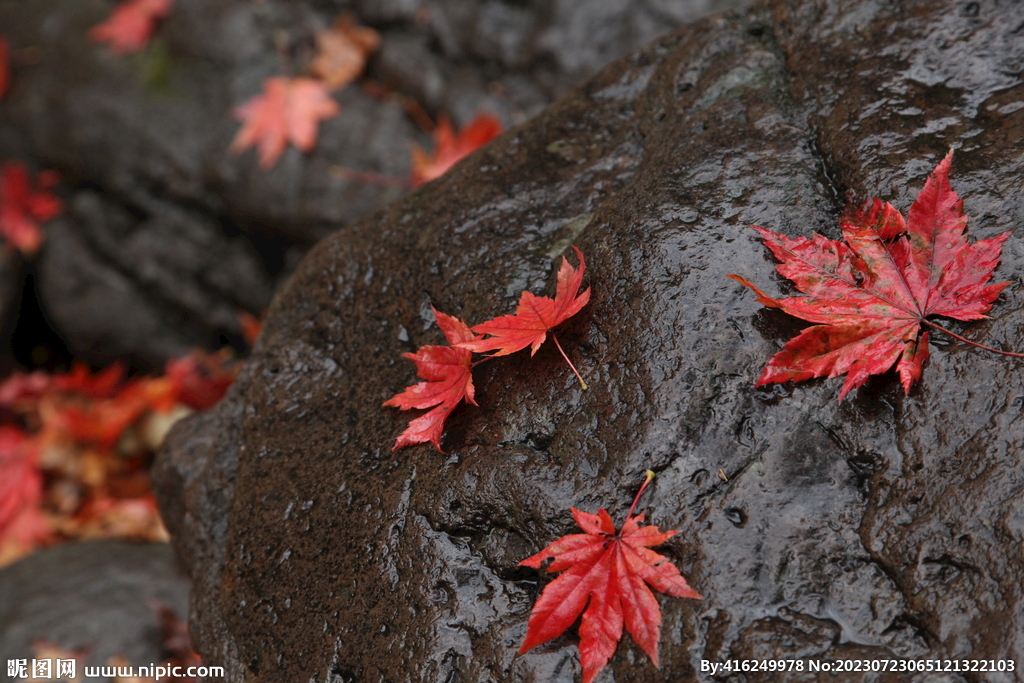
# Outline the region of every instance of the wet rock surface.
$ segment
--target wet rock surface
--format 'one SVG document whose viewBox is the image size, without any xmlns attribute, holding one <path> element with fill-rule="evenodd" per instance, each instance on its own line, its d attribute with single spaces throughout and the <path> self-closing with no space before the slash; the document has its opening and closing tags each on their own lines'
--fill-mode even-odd
<svg viewBox="0 0 1024 683">
<path fill-rule="evenodd" d="M 0 571 L 0 660 L 29 659 L 29 666 L 34 656 L 33 643 L 42 639 L 70 652 L 88 650 L 88 657 L 78 662 L 78 677 L 83 676 L 82 666 L 106 666 L 109 657 L 122 656 L 137 667 L 163 662 L 160 625 L 151 600 L 170 607 L 182 618 L 187 613 L 189 585 L 170 547 L 164 544 L 141 544 L 116 541 L 100 541 L 69 544 L 37 553 Z M 11 677 L 3 680 L 21 680 Z"/>
<path fill-rule="evenodd" d="M 407 188 L 357 183 L 330 172 L 333 166 L 407 178 L 411 145 L 431 146 L 405 109 L 414 99 L 434 115 L 445 111 L 461 126 L 483 109 L 497 114 L 507 126 L 533 115 L 601 65 L 705 13 L 738 4 L 738 0 L 689 0 L 685 2 L 595 0 L 584 5 L 566 1 L 431 0 L 286 2 L 282 0 L 178 0 L 147 51 L 121 58 L 88 41 L 88 30 L 108 14 L 114 3 L 97 0 L 0 1 L 0 25 L 12 46 L 13 84 L 0 109 L 0 159 L 13 157 L 62 171 L 73 208 L 56 230 L 59 243 L 42 254 L 40 303 L 72 351 L 102 363 L 128 355 L 146 367 L 192 346 L 214 347 L 241 339 L 238 321 L 226 309 L 261 313 L 279 279 L 314 241 L 400 196 Z M 367 78 L 388 88 L 383 98 L 353 85 L 337 94 L 343 112 L 320 126 L 319 143 L 310 156 L 290 148 L 271 172 L 258 168 L 255 152 L 233 156 L 228 148 L 239 127 L 231 111 L 259 93 L 265 77 L 301 74 L 312 57 L 316 33 L 345 11 L 382 32 L 382 49 L 369 64 Z M 227 289 L 180 265 L 177 242 L 182 232 L 212 240 L 227 272 L 243 272 Z M 101 312 L 88 302 L 107 300 L 124 306 L 132 317 Z M 133 242 L 131 253 L 109 244 L 126 238 Z M 195 290 L 205 290 L 205 311 L 198 310 Z M 165 286 L 168 273 L 177 279 L 172 293 Z M 231 254 L 223 254 L 221 242 L 232 242 Z"/>
<path fill-rule="evenodd" d="M 648 467 L 660 473 L 645 501 L 653 524 L 681 531 L 663 547 L 705 599 L 664 600 L 660 671 L 626 637 L 600 680 L 675 681 L 697 679 L 701 660 L 803 657 L 1024 659 L 1022 424 L 1021 364 L 935 335 L 922 382 L 905 397 L 894 375 L 880 376 L 837 404 L 840 379 L 752 388 L 763 365 L 802 325 L 766 308 L 725 275 L 738 272 L 775 294 L 789 292 L 749 224 L 796 236 L 818 231 L 835 238 L 846 192 L 883 197 L 904 211 L 949 147 L 958 147 L 952 182 L 965 201 L 975 239 L 1012 229 L 1024 220 L 1024 88 L 1023 5 L 931 1 L 768 3 L 687 27 L 614 64 L 551 108 L 468 159 L 448 176 L 317 245 L 274 301 L 257 351 L 224 403 L 175 429 L 155 474 L 166 519 L 197 584 L 192 603 L 201 654 L 237 681 L 574 681 L 580 676 L 575 633 L 516 658 L 532 605 L 544 580 L 516 563 L 575 527 L 567 510 L 606 507 L 619 522 Z M 462 407 L 450 418 L 442 455 L 427 447 L 390 450 L 410 416 L 379 405 L 414 380 L 413 366 L 399 354 L 441 340 L 428 305 L 475 323 L 512 310 L 521 289 L 551 293 L 554 267 L 570 243 L 585 252 L 593 301 L 558 334 L 592 387 L 583 393 L 552 346 L 485 364 L 475 374 L 479 407 Z M 1019 347 L 1024 249 L 1016 236 L 1007 243 L 996 278 L 1013 280 L 986 321 L 954 328 L 996 346 Z M 1018 673 L 942 673 L 943 681 L 1013 681 Z M 940 680 L 922 675 L 847 673 L 834 680 Z M 779 681 L 776 673 L 751 673 L 717 680 Z M 805 669 L 785 680 L 819 680 Z"/>
</svg>

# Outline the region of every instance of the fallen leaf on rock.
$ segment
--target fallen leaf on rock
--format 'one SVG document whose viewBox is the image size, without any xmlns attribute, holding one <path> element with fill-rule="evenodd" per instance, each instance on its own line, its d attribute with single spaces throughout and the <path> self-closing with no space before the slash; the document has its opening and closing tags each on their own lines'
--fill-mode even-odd
<svg viewBox="0 0 1024 683">
<path fill-rule="evenodd" d="M 434 310 L 436 321 L 452 347 L 432 345 L 421 346 L 416 353 L 402 354 L 415 363 L 419 377 L 427 381 L 412 386 L 383 403 L 383 406 L 396 407 L 403 410 L 433 408 L 428 413 L 411 421 L 406 429 L 397 439 L 393 450 L 417 443 L 431 442 L 440 453 L 440 443 L 445 421 L 452 410 L 464 400 L 476 406 L 475 391 L 471 374 L 471 351 L 456 346 L 461 342 L 467 342 L 477 338 L 468 326 L 457 318 Z"/>
<path fill-rule="evenodd" d="M 905 393 L 920 377 L 928 352 L 928 333 L 919 334 L 924 324 L 960 340 L 1004 355 L 1020 355 L 985 347 L 946 330 L 928 318 L 936 314 L 963 321 L 982 319 L 1008 282 L 988 284 L 999 261 L 1002 246 L 1010 232 L 969 244 L 965 232 L 967 222 L 962 203 L 947 179 L 953 155 L 952 149 L 932 172 L 905 219 L 892 205 L 875 198 L 846 214 L 840 222 L 844 241 L 832 241 L 820 235 L 794 239 L 752 225 L 778 260 L 777 270 L 807 296 L 775 299 L 739 275 L 728 275 L 755 292 L 760 303 L 816 324 L 803 330 L 772 358 L 755 385 L 846 375 L 839 401 L 874 374 L 885 373 L 895 362 Z"/>
<path fill-rule="evenodd" d="M 535 555 L 520 562 L 520 566 L 539 568 L 546 559 L 553 559 L 546 572 L 564 572 L 545 587 L 530 616 L 526 638 L 520 649 L 521 654 L 562 634 L 582 614 L 579 647 L 584 683 L 593 681 L 613 655 L 625 627 L 657 667 L 662 615 L 658 601 L 647 586 L 676 597 L 700 599 L 700 595 L 690 587 L 678 570 L 667 558 L 649 549 L 661 544 L 678 532 L 672 530 L 662 533 L 654 526 L 640 526 L 645 514 L 633 515 L 636 504 L 655 474 L 648 470 L 647 478 L 637 494 L 620 532 L 616 531 L 609 513 L 603 508 L 595 515 L 570 508 L 574 519 L 585 533 L 563 536 Z"/>
<path fill-rule="evenodd" d="M 40 224 L 54 218 L 62 212 L 63 206 L 60 200 L 49 191 L 58 183 L 58 175 L 53 171 L 45 171 L 38 176 L 36 189 L 33 189 L 28 171 L 22 164 L 15 162 L 0 164 L 0 235 L 24 253 L 32 254 L 37 251 L 43 239 Z"/>
<path fill-rule="evenodd" d="M 317 38 L 318 52 L 311 65 L 312 73 L 322 79 L 331 90 L 342 88 L 357 78 L 363 71 L 370 55 L 380 46 L 380 35 L 371 28 L 356 25 L 351 16 L 343 16 L 333 26 L 318 33 Z"/>
<path fill-rule="evenodd" d="M 495 350 L 494 356 L 502 356 L 517 352 L 529 346 L 533 356 L 543 343 L 552 329 L 580 311 L 590 300 L 590 288 L 578 294 L 585 270 L 585 260 L 580 250 L 573 246 L 580 263 L 579 269 L 574 268 L 564 256 L 557 278 L 556 294 L 554 299 L 523 291 L 515 315 L 501 316 L 472 327 L 475 333 L 490 336 L 485 339 L 462 342 L 456 346 L 478 353 Z M 588 387 L 569 360 L 553 333 L 552 337 L 563 357 L 577 376 L 584 389 Z"/>
<path fill-rule="evenodd" d="M 264 80 L 264 94 L 255 97 L 246 104 L 236 109 L 235 116 L 244 123 L 231 145 L 232 152 L 238 154 L 254 145 L 258 145 L 260 166 L 265 169 L 273 167 L 289 142 L 302 151 L 309 152 L 315 146 L 319 121 L 333 117 L 340 111 L 340 106 L 329 96 L 323 82 L 309 78 L 272 77 Z"/>
<path fill-rule="evenodd" d="M 492 114 L 480 113 L 456 135 L 449 120 L 442 115 L 433 133 L 434 147 L 433 155 L 429 155 L 416 145 L 412 151 L 412 165 L 413 185 L 417 186 L 439 177 L 445 173 L 457 162 L 489 141 L 499 136 L 503 130 L 501 124 Z"/>
<path fill-rule="evenodd" d="M 118 5 L 107 20 L 93 27 L 88 34 L 94 42 L 107 43 L 115 54 L 122 55 L 138 51 L 146 47 L 156 27 L 157 22 L 169 14 L 173 0 L 128 0 Z"/>
</svg>

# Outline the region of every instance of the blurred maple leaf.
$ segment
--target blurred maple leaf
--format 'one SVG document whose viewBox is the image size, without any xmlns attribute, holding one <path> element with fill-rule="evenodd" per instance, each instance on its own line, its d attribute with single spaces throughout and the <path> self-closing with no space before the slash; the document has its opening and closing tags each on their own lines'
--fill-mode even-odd
<svg viewBox="0 0 1024 683">
<path fill-rule="evenodd" d="M 54 171 L 45 171 L 39 174 L 37 181 L 37 189 L 33 190 L 29 174 L 25 166 L 17 162 L 9 162 L 0 165 L 0 234 L 23 253 L 32 254 L 37 251 L 43 239 L 39 224 L 55 217 L 62 212 L 63 206 L 60 200 L 49 191 L 58 181 L 58 174 Z"/>
<path fill-rule="evenodd" d="M 249 347 L 254 346 L 262 330 L 262 319 L 255 316 L 245 311 L 240 311 L 237 315 L 237 319 L 242 332 L 242 336 Z"/>
<path fill-rule="evenodd" d="M 89 35 L 92 41 L 99 43 L 107 43 L 115 54 L 122 55 L 138 51 L 146 47 L 155 29 L 157 21 L 169 15 L 173 0 L 128 0 L 118 5 L 107 20 L 91 28 Z"/>
<path fill-rule="evenodd" d="M 0 100 L 4 97 L 9 88 L 11 80 L 9 61 L 9 44 L 6 38 L 0 36 Z"/>
<path fill-rule="evenodd" d="M 309 78 L 272 77 L 264 80 L 264 94 L 252 98 L 249 102 L 235 110 L 235 116 L 244 123 L 231 145 L 231 152 L 238 154 L 254 145 L 258 145 L 261 168 L 267 169 L 272 168 L 289 142 L 305 153 L 311 151 L 316 142 L 319 121 L 333 117 L 340 111 L 340 105 L 329 96 L 323 82 Z"/>
<path fill-rule="evenodd" d="M 343 16 L 331 27 L 322 31 L 317 34 L 318 53 L 310 67 L 312 73 L 322 79 L 330 89 L 342 88 L 350 83 L 362 73 L 369 56 L 380 46 L 380 35 L 371 28 L 356 25 L 351 16 Z"/>
<path fill-rule="evenodd" d="M 220 400 L 234 381 L 241 367 L 240 365 L 228 366 L 226 354 L 213 354 L 195 350 L 192 354 L 168 361 L 165 367 L 165 377 L 169 379 L 172 385 L 171 394 L 174 403 L 180 403 L 194 410 L 204 410 L 213 406 Z M 162 405 L 156 407 L 166 407 L 166 402 Z"/>
<path fill-rule="evenodd" d="M 455 163 L 502 133 L 502 127 L 500 121 L 489 113 L 480 113 L 457 134 L 446 116 L 442 115 L 433 133 L 434 143 L 433 155 L 429 155 L 418 146 L 414 146 L 412 153 L 412 167 L 413 185 L 417 186 L 439 177 L 448 171 Z"/>
<path fill-rule="evenodd" d="M 40 507 L 42 495 L 42 477 L 37 467 L 39 451 L 37 443 L 19 428 L 11 425 L 0 425 L 0 566 L 18 558 L 38 543 L 49 536 L 49 529 Z"/>
</svg>

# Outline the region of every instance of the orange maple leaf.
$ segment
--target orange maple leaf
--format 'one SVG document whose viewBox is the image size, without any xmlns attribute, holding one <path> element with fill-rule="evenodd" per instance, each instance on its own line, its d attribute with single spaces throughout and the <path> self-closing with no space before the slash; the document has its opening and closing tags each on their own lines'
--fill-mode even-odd
<svg viewBox="0 0 1024 683">
<path fill-rule="evenodd" d="M 129 0 L 117 6 L 107 20 L 93 27 L 88 35 L 94 42 L 107 43 L 115 54 L 122 55 L 138 51 L 146 47 L 156 27 L 157 21 L 169 15 L 173 0 Z"/>
<path fill-rule="evenodd" d="M 319 121 L 333 117 L 340 111 L 340 105 L 329 96 L 323 82 L 309 78 L 272 77 L 264 80 L 264 92 L 235 110 L 235 116 L 244 123 L 231 145 L 231 152 L 238 154 L 254 145 L 258 145 L 261 168 L 272 168 L 289 142 L 304 152 L 310 152 L 315 145 Z"/>
<path fill-rule="evenodd" d="M 635 498 L 621 530 L 617 533 L 610 515 L 603 507 L 596 515 L 570 508 L 575 521 L 585 533 L 563 536 L 518 565 L 539 568 L 546 559 L 553 559 L 547 572 L 565 572 L 545 587 L 530 616 L 527 634 L 519 655 L 562 634 L 582 612 L 579 646 L 584 683 L 592 682 L 614 653 L 624 626 L 657 667 L 662 615 L 659 604 L 647 584 L 659 591 L 676 597 L 701 599 L 671 562 L 649 548 L 663 543 L 678 532 L 672 530 L 662 533 L 653 525 L 640 527 L 645 513 L 632 516 L 636 504 L 655 474 L 648 470 L 647 478 Z"/>
<path fill-rule="evenodd" d="M 500 135 L 502 131 L 501 122 L 491 114 L 480 113 L 456 135 L 448 118 L 442 115 L 433 133 L 434 143 L 434 155 L 429 155 L 416 145 L 412 151 L 413 186 L 417 186 L 439 177 L 445 173 L 457 162 L 487 142 Z"/>
<path fill-rule="evenodd" d="M 351 16 L 344 16 L 331 27 L 318 33 L 317 37 L 318 53 L 310 68 L 313 74 L 322 79 L 330 89 L 342 88 L 350 83 L 362 73 L 368 58 L 380 45 L 380 35 L 373 29 L 356 25 Z"/>
<path fill-rule="evenodd" d="M 31 254 L 37 251 L 43 239 L 39 224 L 58 216 L 64 208 L 61 201 L 49 191 L 58 181 L 58 175 L 53 171 L 45 171 L 38 176 L 37 189 L 33 189 L 27 169 L 20 163 L 13 162 L 0 165 L 0 234 L 24 253 Z"/>
</svg>

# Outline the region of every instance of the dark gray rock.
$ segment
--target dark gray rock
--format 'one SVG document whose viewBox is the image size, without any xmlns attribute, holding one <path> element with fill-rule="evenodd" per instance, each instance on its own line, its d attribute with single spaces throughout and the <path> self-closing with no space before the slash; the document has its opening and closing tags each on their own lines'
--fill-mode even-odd
<svg viewBox="0 0 1024 683">
<path fill-rule="evenodd" d="M 171 607 L 181 619 L 187 614 L 189 585 L 168 545 L 131 543 L 120 541 L 99 541 L 67 544 L 36 553 L 0 571 L 0 661 L 33 658 L 33 641 L 46 640 L 68 651 L 88 650 L 88 658 L 78 666 L 105 666 L 111 656 L 121 656 L 140 667 L 164 661 L 160 624 L 152 601 Z M 3 678 L 8 682 L 21 679 Z"/>
<path fill-rule="evenodd" d="M 416 127 L 397 98 L 374 99 L 355 86 L 340 92 L 341 114 L 321 125 L 318 146 L 310 156 L 290 148 L 270 172 L 259 168 L 253 151 L 234 157 L 228 148 L 239 127 L 230 112 L 261 92 L 263 79 L 283 73 L 301 74 L 312 55 L 315 33 L 341 12 L 350 11 L 383 33 L 383 47 L 367 74 L 463 125 L 481 109 L 493 110 L 508 126 L 534 114 L 604 63 L 706 12 L 736 4 L 736 0 L 690 0 L 681 3 L 593 1 L 582 11 L 570 3 L 443 0 L 380 2 L 252 2 L 248 0 L 178 0 L 147 51 L 121 58 L 88 41 L 88 29 L 107 15 L 114 4 L 97 0 L 0 1 L 0 25 L 13 46 L 14 83 L 0 110 L 0 158 L 18 157 L 61 170 L 72 189 L 100 193 L 99 205 L 110 205 L 109 216 L 92 211 L 87 221 L 94 248 L 69 248 L 72 238 L 82 241 L 82 217 L 53 228 L 59 244 L 46 252 L 41 304 L 72 349 L 102 363 L 125 354 L 151 365 L 182 348 L 237 334 L 237 325 L 224 314 L 249 289 L 243 308 L 257 314 L 265 303 L 267 281 L 295 260 L 286 257 L 403 194 L 404 189 L 351 182 L 329 171 L 334 165 L 393 176 L 408 176 L 411 145 L 429 146 L 427 136 Z M 173 213 L 181 231 L 209 235 L 209 226 L 220 226 L 231 241 L 242 235 L 255 243 L 266 273 L 260 274 L 248 253 L 222 267 L 245 272 L 228 293 L 219 285 L 203 295 L 215 310 L 199 313 L 191 306 L 208 283 L 194 272 L 182 272 L 166 239 L 150 239 L 140 258 L 149 265 L 124 268 L 124 260 L 97 242 L 116 240 L 125 221 L 115 203 L 130 211 Z M 173 286 L 192 301 L 181 302 L 138 274 L 150 266 L 183 278 Z M 127 308 L 97 313 L 94 306 L 78 307 L 79 300 L 105 300 Z M 173 325 L 184 315 L 189 318 L 180 330 Z"/>
<path fill-rule="evenodd" d="M 647 468 L 660 472 L 646 503 L 653 523 L 681 532 L 662 548 L 705 597 L 702 601 L 665 599 L 660 671 L 625 637 L 601 681 L 697 680 L 701 661 L 746 658 L 962 658 L 1024 661 L 1024 629 L 1020 363 L 935 336 L 922 382 L 905 397 L 894 375 L 880 376 L 837 404 L 838 380 L 752 388 L 763 365 L 802 325 L 766 308 L 725 275 L 739 272 L 774 292 L 787 292 L 750 223 L 795 236 L 818 230 L 834 238 L 845 191 L 886 198 L 905 210 L 947 148 L 958 147 L 953 177 L 979 239 L 1013 228 L 1024 220 L 1024 110 L 1019 108 L 1024 4 L 808 1 L 767 5 L 698 23 L 617 62 L 528 123 L 468 159 L 445 178 L 317 245 L 274 301 L 257 351 L 221 406 L 175 430 L 156 472 L 165 517 L 196 581 L 194 604 L 201 652 L 238 681 L 577 681 L 577 637 L 570 633 L 520 658 L 515 655 L 542 580 L 516 563 L 574 528 L 567 508 L 607 509 L 620 521 Z M 475 372 L 479 407 L 460 407 L 449 421 L 442 456 L 427 447 L 390 450 L 410 416 L 379 405 L 414 380 L 413 366 L 399 354 L 441 340 L 427 304 L 475 323 L 513 310 L 519 291 L 550 292 L 557 261 L 571 243 L 586 254 L 593 302 L 558 333 L 592 387 L 583 393 L 553 347 L 489 362 Z M 995 346 L 1019 346 L 1024 291 L 1008 287 L 988 321 L 956 327 Z M 1024 261 L 1020 239 L 1009 240 L 996 277 L 1017 281 Z M 938 680 L 932 677 L 850 673 L 835 680 Z M 945 675 L 947 681 L 1012 681 L 1017 674 Z M 719 680 L 778 681 L 767 672 Z M 819 680 L 805 670 L 786 680 Z"/>
<path fill-rule="evenodd" d="M 75 195 L 64 215 L 48 225 L 37 276 L 37 287 L 53 323 L 66 334 L 77 356 L 105 363 L 125 355 L 127 349 L 141 365 L 160 366 L 165 358 L 185 355 L 196 346 L 213 348 L 240 338 L 239 311 L 261 312 L 269 303 L 273 285 L 262 260 L 243 235 L 227 236 L 223 226 L 202 213 L 186 210 L 179 205 L 152 198 L 132 211 L 98 193 L 83 190 Z"/>
</svg>

